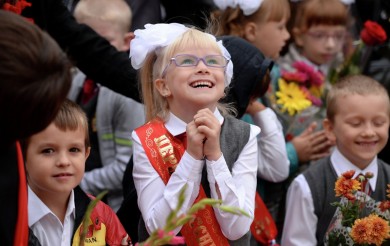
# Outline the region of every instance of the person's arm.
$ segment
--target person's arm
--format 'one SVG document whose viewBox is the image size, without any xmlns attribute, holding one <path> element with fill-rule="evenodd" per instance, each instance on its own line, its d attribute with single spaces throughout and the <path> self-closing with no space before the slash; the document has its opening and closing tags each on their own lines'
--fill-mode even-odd
<svg viewBox="0 0 390 246">
<path fill-rule="evenodd" d="M 289 168 L 290 162 L 287 156 L 286 145 L 282 127 L 273 110 L 269 108 L 265 108 L 264 110 L 251 115 L 255 124 L 260 127 L 261 131 L 260 135 L 258 137 L 259 154 L 258 173 L 259 176 L 264 179 L 271 182 L 280 182 L 286 179 L 289 174 Z"/>
<path fill-rule="evenodd" d="M 100 36 L 88 26 L 82 24 L 78 24 L 71 14 L 63 4 L 61 0 L 31 0 L 32 6 L 30 10 L 26 9 L 28 17 L 33 17 L 35 23 L 43 29 L 47 31 L 68 54 L 75 64 L 82 71 L 90 78 L 119 93 L 138 101 L 140 101 L 136 70 L 132 69 L 130 60 L 128 56 L 125 52 L 119 52 L 106 40 Z"/>
<path fill-rule="evenodd" d="M 251 125 L 251 130 L 249 140 L 241 152 L 230 173 L 223 155 L 216 161 L 210 161 L 206 160 L 208 179 L 210 186 L 211 198 L 220 199 L 223 201 L 223 205 L 237 207 L 247 212 L 251 217 L 239 216 L 226 212 L 220 210 L 214 207 L 215 214 L 223 233 L 228 239 L 233 240 L 239 239 L 249 231 L 254 215 L 254 203 L 256 190 L 257 162 L 258 164 L 257 147 L 257 136 L 259 132 L 259 128 Z"/>
<path fill-rule="evenodd" d="M 193 204 L 199 192 L 202 172 L 204 160 L 194 160 L 186 151 L 177 166 L 175 171 L 170 178 L 167 184 L 165 184 L 150 162 L 143 148 L 140 139 L 134 131 L 132 134 L 133 140 L 133 157 L 134 161 L 133 174 L 134 182 L 138 196 L 138 204 L 144 220 L 147 231 L 150 233 L 165 226 L 167 217 L 171 211 L 177 208 L 179 194 L 182 188 L 187 185 L 184 195 L 185 195 L 185 200 L 179 214 L 184 214 Z M 174 230 L 175 235 L 182 229 L 179 227 Z"/>
<path fill-rule="evenodd" d="M 301 173 L 291 184 L 288 190 L 286 205 L 286 214 L 283 229 L 281 245 L 295 246 L 310 246 L 317 245 L 316 235 L 316 231 L 318 219 L 314 213 L 314 206 L 310 189 L 306 180 Z"/>
<path fill-rule="evenodd" d="M 97 126 L 99 138 L 99 149 L 103 167 L 94 169 L 85 173 L 82 181 L 80 185 L 85 191 L 93 194 L 97 194 L 104 190 L 115 191 L 122 190 L 122 183 L 123 175 L 129 160 L 132 154 L 132 147 L 131 132 L 136 128 L 144 124 L 144 112 L 143 105 L 120 95 L 102 86 L 99 92 L 99 97 L 97 109 Z M 103 117 L 109 117 L 108 121 Z"/>
</svg>

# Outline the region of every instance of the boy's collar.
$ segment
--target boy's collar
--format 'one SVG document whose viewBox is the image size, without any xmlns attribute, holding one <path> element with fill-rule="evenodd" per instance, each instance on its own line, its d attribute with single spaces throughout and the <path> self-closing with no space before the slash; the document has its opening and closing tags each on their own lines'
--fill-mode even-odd
<svg viewBox="0 0 390 246">
<path fill-rule="evenodd" d="M 376 187 L 378 170 L 377 158 L 376 156 L 366 168 L 362 170 L 349 161 L 345 156 L 343 156 L 336 146 L 330 157 L 331 163 L 338 177 L 342 175 L 342 173 L 343 173 L 350 170 L 354 170 L 355 174 L 353 178 L 355 178 L 361 173 L 366 174 L 364 173 L 370 172 L 374 174 L 373 178 L 369 179 L 369 183 L 372 191 L 374 192 Z"/>
</svg>

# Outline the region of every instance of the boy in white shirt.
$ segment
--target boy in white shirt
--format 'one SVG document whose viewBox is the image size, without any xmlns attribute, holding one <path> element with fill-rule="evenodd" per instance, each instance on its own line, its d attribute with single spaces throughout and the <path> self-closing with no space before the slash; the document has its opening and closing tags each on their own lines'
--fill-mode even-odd
<svg viewBox="0 0 390 246">
<path fill-rule="evenodd" d="M 371 197 L 376 200 L 384 200 L 386 196 L 386 184 L 390 182 L 390 167 L 385 163 L 377 158 L 377 154 L 381 151 L 386 144 L 388 139 L 390 105 L 388 93 L 384 87 L 376 81 L 363 75 L 355 75 L 344 78 L 333 86 L 327 97 L 327 117 L 324 121 L 324 128 L 328 137 L 336 142 L 336 147 L 331 156 L 320 160 L 294 179 L 288 190 L 286 206 L 286 214 L 282 238 L 282 245 L 323 245 L 325 234 L 337 207 L 330 205 L 337 200 L 334 190 L 334 184 L 338 176 L 349 170 L 355 170 L 355 177 L 361 173 L 372 172 L 375 176 L 369 180 L 370 189 L 372 190 Z"/>
</svg>

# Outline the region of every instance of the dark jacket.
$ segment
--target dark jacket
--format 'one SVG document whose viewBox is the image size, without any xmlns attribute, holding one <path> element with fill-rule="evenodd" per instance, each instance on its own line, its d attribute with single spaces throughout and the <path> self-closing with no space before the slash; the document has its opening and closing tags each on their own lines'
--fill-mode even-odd
<svg viewBox="0 0 390 246">
<path fill-rule="evenodd" d="M 82 24 L 78 24 L 72 15 L 63 4 L 61 0 L 29 0 L 32 4 L 32 6 L 24 9 L 22 15 L 33 19 L 36 24 L 52 36 L 73 61 L 77 67 L 93 80 L 98 81 L 103 85 L 123 95 L 131 98 L 139 102 L 140 100 L 136 72 L 132 67 L 127 53 L 123 52 L 119 52 L 105 39 L 101 37 L 89 27 Z"/>
</svg>

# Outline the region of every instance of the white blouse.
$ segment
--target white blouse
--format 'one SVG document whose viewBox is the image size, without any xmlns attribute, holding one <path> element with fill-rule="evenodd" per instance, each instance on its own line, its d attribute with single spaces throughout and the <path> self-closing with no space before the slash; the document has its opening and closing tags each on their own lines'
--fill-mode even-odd
<svg viewBox="0 0 390 246">
<path fill-rule="evenodd" d="M 254 201 L 256 189 L 256 180 L 258 164 L 258 149 L 256 136 L 261 132 L 257 126 L 251 125 L 249 139 L 239 156 L 232 169 L 232 174 L 229 170 L 223 155 L 217 161 L 201 160 L 196 160 L 185 152 L 166 186 L 149 161 L 146 155 L 136 131 L 132 133 L 133 143 L 133 156 L 134 162 L 133 177 L 138 196 L 138 205 L 141 211 L 147 229 L 150 234 L 157 229 L 164 227 L 168 214 L 177 207 L 179 193 L 182 188 L 187 185 L 185 192 L 185 201 L 179 213 L 184 213 L 191 207 L 199 192 L 203 166 L 206 165 L 208 181 L 210 185 L 211 198 L 218 199 L 216 188 L 216 183 L 218 185 L 222 200 L 224 205 L 237 207 L 247 212 L 251 217 L 234 215 L 214 208 L 215 214 L 224 235 L 230 240 L 235 240 L 240 238 L 248 232 L 254 216 Z M 186 123 L 181 120 L 171 113 L 169 118 L 165 125 L 168 131 L 174 136 L 178 135 L 186 131 Z M 224 119 L 217 109 L 214 114 L 222 124 Z M 174 229 L 176 235 L 181 229 L 181 227 Z"/>
</svg>

